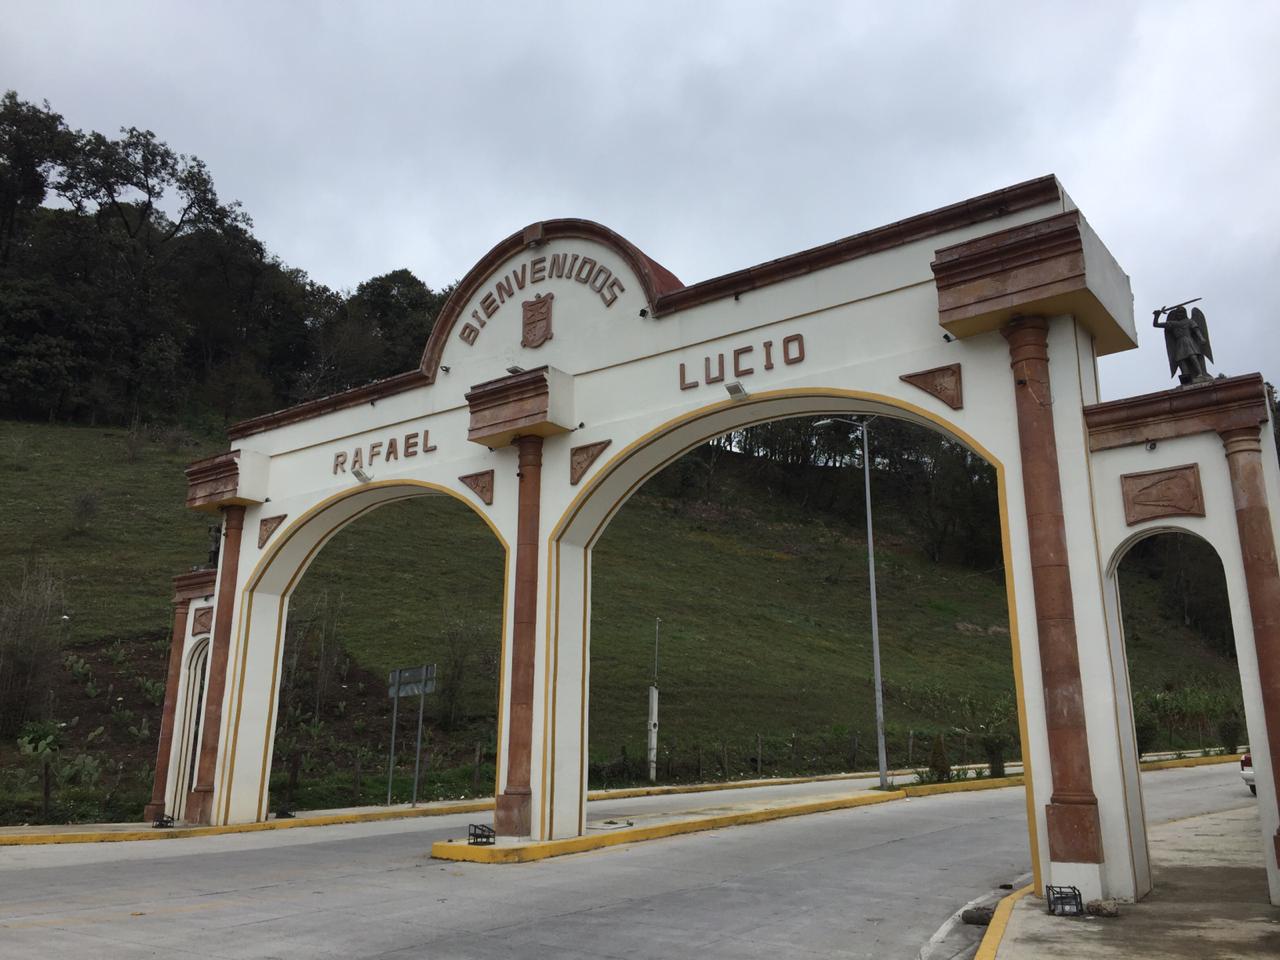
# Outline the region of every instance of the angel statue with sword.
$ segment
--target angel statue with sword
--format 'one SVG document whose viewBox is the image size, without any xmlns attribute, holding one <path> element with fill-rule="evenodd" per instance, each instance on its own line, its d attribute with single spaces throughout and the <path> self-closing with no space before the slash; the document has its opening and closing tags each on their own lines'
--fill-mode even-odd
<svg viewBox="0 0 1280 960">
<path fill-rule="evenodd" d="M 1163 307 L 1153 312 L 1153 326 L 1164 330 L 1165 340 L 1171 375 L 1176 372 L 1182 385 L 1204 382 L 1211 379 L 1206 367 L 1206 360 L 1213 361 L 1212 350 L 1205 316 L 1199 308 L 1192 308 L 1191 315 L 1187 313 L 1186 307 L 1202 298 L 1197 298 L 1171 307 Z"/>
</svg>

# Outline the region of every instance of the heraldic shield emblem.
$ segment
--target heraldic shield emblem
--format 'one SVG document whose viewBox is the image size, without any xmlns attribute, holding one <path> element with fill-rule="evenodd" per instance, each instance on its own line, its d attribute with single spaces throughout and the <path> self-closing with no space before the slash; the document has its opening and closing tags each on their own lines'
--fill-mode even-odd
<svg viewBox="0 0 1280 960">
<path fill-rule="evenodd" d="M 552 337 L 552 309 L 554 294 L 538 295 L 532 300 L 523 302 L 523 318 L 521 347 L 538 348 Z"/>
</svg>

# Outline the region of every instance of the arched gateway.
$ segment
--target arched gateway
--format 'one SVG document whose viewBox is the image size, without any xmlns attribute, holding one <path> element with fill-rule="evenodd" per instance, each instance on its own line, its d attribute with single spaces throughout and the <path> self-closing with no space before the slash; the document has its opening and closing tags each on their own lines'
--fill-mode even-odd
<svg viewBox="0 0 1280 960">
<path fill-rule="evenodd" d="M 499 243 L 461 282 L 438 319 L 417 370 L 238 424 L 230 431 L 231 451 L 188 467 L 188 506 L 223 515 L 224 538 L 218 570 L 178 577 L 173 649 L 152 807 L 147 812 L 218 824 L 265 819 L 283 637 L 290 593 L 316 552 L 342 525 L 388 501 L 423 495 L 455 496 L 484 518 L 506 549 L 496 825 L 500 833 L 551 840 L 584 831 L 591 548 L 620 504 L 655 470 L 710 437 L 747 425 L 791 416 L 878 413 L 930 425 L 984 456 L 996 469 L 1034 865 L 1039 881 L 1076 884 L 1088 896 L 1142 897 L 1150 887 L 1139 775 L 1114 569 L 1130 542 L 1151 530 L 1184 529 L 1213 543 L 1227 575 L 1273 902 L 1280 902 L 1275 769 L 1280 742 L 1280 590 L 1271 502 L 1280 503 L 1280 481 L 1265 384 L 1256 374 L 1099 404 L 1096 357 L 1137 346 L 1128 280 L 1054 178 L 1049 176 L 688 287 L 619 236 L 594 223 L 562 219 L 535 224 Z"/>
</svg>

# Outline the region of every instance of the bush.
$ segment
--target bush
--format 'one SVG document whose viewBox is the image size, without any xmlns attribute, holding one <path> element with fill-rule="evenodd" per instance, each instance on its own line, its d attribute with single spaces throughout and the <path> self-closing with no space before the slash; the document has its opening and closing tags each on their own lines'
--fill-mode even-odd
<svg viewBox="0 0 1280 960">
<path fill-rule="evenodd" d="M 42 691 L 50 689 L 48 675 L 57 662 L 57 655 L 64 639 L 63 614 L 65 599 L 63 584 L 47 567 L 27 564 L 0 606 L 0 736 L 7 738 L 17 732 L 27 721 L 40 719 Z"/>
<path fill-rule="evenodd" d="M 1005 777 L 1005 752 L 1007 745 L 1007 738 L 999 734 L 990 734 L 981 738 L 981 744 L 985 754 L 991 777 Z"/>
<path fill-rule="evenodd" d="M 1218 724 L 1218 741 L 1227 753 L 1235 753 L 1237 749 L 1247 734 L 1243 723 L 1237 714 L 1232 713 L 1223 717 Z"/>
<path fill-rule="evenodd" d="M 79 535 L 86 533 L 98 515 L 99 509 L 99 502 L 97 494 L 91 491 L 85 491 L 76 496 L 72 504 L 70 529 L 72 533 Z"/>
<path fill-rule="evenodd" d="M 950 782 L 952 775 L 951 766 L 947 754 L 944 736 L 938 733 L 934 738 L 930 753 L 929 770 L 933 782 Z"/>
</svg>

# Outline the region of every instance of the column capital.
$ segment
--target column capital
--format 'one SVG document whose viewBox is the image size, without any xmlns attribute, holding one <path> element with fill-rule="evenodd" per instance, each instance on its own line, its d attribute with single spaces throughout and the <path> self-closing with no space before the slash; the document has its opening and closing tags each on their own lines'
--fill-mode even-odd
<svg viewBox="0 0 1280 960">
<path fill-rule="evenodd" d="M 1245 453 L 1261 453 L 1261 429 L 1259 425 L 1249 425 L 1218 431 L 1225 448 L 1225 453 L 1228 458 Z"/>
<path fill-rule="evenodd" d="M 1012 367 L 1027 360 L 1048 360 L 1047 343 L 1048 320 L 1041 316 L 1018 317 L 1000 329 L 1001 333 L 1009 343 Z"/>
<path fill-rule="evenodd" d="M 520 435 L 511 442 L 518 448 L 519 464 L 522 468 L 528 466 L 540 466 L 542 461 L 543 437 L 538 435 Z"/>
<path fill-rule="evenodd" d="M 228 530 L 242 530 L 245 513 L 245 506 L 238 504 L 232 504 L 221 507 L 225 525 Z"/>
</svg>

